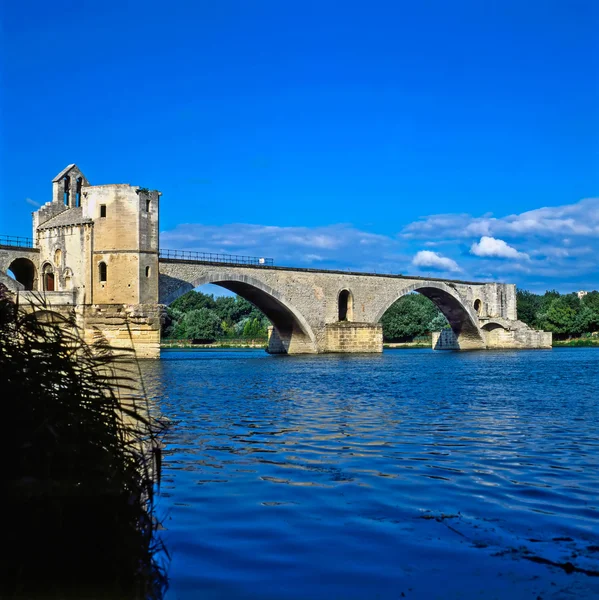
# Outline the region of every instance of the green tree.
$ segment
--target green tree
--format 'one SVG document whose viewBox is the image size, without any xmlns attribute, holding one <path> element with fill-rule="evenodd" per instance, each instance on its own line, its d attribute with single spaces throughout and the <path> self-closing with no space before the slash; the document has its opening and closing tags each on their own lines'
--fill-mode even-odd
<svg viewBox="0 0 599 600">
<path fill-rule="evenodd" d="M 243 337 L 253 339 L 266 337 L 267 332 L 259 318 L 250 319 L 248 318 L 244 326 L 243 333 Z"/>
<path fill-rule="evenodd" d="M 429 334 L 432 330 L 431 326 L 437 327 L 440 322 L 442 326 L 438 329 L 445 327 L 446 321 L 436 306 L 427 298 L 419 294 L 411 294 L 398 300 L 387 310 L 382 319 L 383 335 L 386 340 L 409 341 L 415 337 Z"/>
<path fill-rule="evenodd" d="M 221 321 L 214 311 L 207 308 L 199 308 L 191 311 L 185 314 L 180 324 L 182 329 L 180 338 L 191 339 L 214 340 L 218 338 L 221 333 Z"/>
<path fill-rule="evenodd" d="M 540 321 L 543 328 L 560 336 L 568 336 L 580 334 L 581 321 L 579 317 L 582 307 L 581 301 L 576 294 L 568 294 L 562 296 L 554 297 L 549 306 L 546 312 L 540 315 Z"/>
<path fill-rule="evenodd" d="M 192 290 L 181 296 L 173 302 L 170 306 L 173 309 L 177 309 L 185 313 L 194 310 L 204 308 L 215 309 L 216 304 L 213 296 Z"/>
<path fill-rule="evenodd" d="M 582 300 L 585 323 L 584 331 L 589 333 L 599 331 L 599 291 L 593 291 L 582 297 Z"/>
<path fill-rule="evenodd" d="M 517 289 L 517 309 L 518 319 L 532 327 L 536 327 L 538 323 L 538 314 L 542 304 L 542 297 L 529 291 Z"/>
</svg>

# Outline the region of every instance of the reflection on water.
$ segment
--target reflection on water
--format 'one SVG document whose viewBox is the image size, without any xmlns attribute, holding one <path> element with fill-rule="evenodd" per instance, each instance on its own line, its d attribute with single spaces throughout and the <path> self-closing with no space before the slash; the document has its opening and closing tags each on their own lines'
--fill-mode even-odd
<svg viewBox="0 0 599 600">
<path fill-rule="evenodd" d="M 599 352 L 593 349 L 561 349 L 552 351 L 468 353 L 434 353 L 430 351 L 391 351 L 375 356 L 272 357 L 260 351 L 166 352 L 160 362 L 143 361 L 142 367 L 149 394 L 172 422 L 164 457 L 161 509 L 166 516 L 164 538 L 172 553 L 170 599 L 205 598 L 341 598 L 580 598 L 599 597 Z"/>
</svg>

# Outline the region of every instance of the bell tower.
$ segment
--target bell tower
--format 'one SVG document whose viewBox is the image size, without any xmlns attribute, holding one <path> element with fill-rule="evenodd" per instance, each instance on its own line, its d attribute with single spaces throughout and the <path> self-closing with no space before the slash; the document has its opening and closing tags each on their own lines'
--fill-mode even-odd
<svg viewBox="0 0 599 600">
<path fill-rule="evenodd" d="M 52 183 L 53 187 L 52 202 L 61 204 L 66 208 L 72 208 L 81 206 L 82 192 L 82 188 L 90 185 L 88 181 L 83 174 L 75 164 L 70 164 L 53 179 Z"/>
</svg>

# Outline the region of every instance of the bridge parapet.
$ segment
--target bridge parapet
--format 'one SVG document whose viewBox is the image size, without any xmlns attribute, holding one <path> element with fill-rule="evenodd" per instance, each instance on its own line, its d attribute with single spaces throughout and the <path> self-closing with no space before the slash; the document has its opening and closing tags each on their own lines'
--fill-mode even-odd
<svg viewBox="0 0 599 600">
<path fill-rule="evenodd" d="M 275 261 L 271 258 L 257 257 L 242 255 L 235 255 L 219 253 L 200 252 L 194 251 L 179 250 L 159 249 L 159 260 L 178 260 L 196 262 L 202 262 L 222 264 L 265 266 L 273 266 Z"/>
<path fill-rule="evenodd" d="M 76 299 L 75 292 L 71 290 L 68 291 L 47 291 L 43 293 L 43 299 L 48 308 L 60 306 L 76 306 Z M 21 303 L 25 302 L 37 305 L 39 302 L 41 296 L 39 292 L 31 291 L 21 291 L 19 294 L 19 299 Z"/>
<path fill-rule="evenodd" d="M 0 235 L 0 247 L 13 248 L 28 249 L 32 251 L 39 252 L 39 249 L 35 248 L 33 243 L 33 239 L 25 237 L 18 236 Z"/>
</svg>

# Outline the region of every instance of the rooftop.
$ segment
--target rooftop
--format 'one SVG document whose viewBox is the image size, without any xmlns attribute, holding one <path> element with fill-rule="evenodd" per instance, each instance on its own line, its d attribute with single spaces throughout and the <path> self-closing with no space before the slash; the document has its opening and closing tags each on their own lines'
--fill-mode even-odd
<svg viewBox="0 0 599 600">
<path fill-rule="evenodd" d="M 46 229 L 55 227 L 75 225 L 88 223 L 92 223 L 92 219 L 83 217 L 83 211 L 82 207 L 72 207 L 74 208 L 69 208 L 63 211 L 42 224 L 38 229 Z"/>
</svg>

